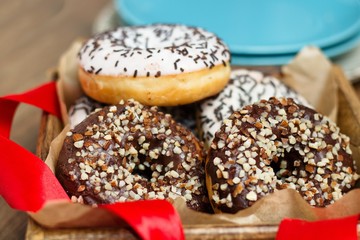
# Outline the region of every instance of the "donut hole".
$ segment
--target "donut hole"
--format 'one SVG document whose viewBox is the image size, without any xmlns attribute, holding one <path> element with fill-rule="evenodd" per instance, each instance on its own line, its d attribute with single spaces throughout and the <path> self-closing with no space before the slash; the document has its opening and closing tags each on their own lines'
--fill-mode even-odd
<svg viewBox="0 0 360 240">
<path fill-rule="evenodd" d="M 153 172 L 150 168 L 150 167 L 145 165 L 141 163 L 139 164 L 134 168 L 133 173 L 134 174 L 141 176 L 143 178 L 148 180 L 149 181 L 151 180 Z"/>
<path fill-rule="evenodd" d="M 278 179 L 280 179 L 279 174 L 278 174 L 281 169 L 280 165 L 282 161 L 283 161 L 285 160 L 280 160 L 278 161 L 271 161 L 270 166 L 272 168 Z"/>
<path fill-rule="evenodd" d="M 278 180 L 282 182 L 284 182 L 286 178 L 292 176 L 299 169 L 300 169 L 303 164 L 301 158 L 300 154 L 296 151 L 292 149 L 291 151 L 281 156 L 276 160 L 271 161 L 270 166 L 273 170 Z"/>
<path fill-rule="evenodd" d="M 151 182 L 153 178 L 157 179 L 160 174 L 161 176 L 162 165 L 153 160 L 150 160 L 148 155 L 146 154 L 141 154 L 137 155 L 136 160 L 132 159 L 127 159 L 127 162 L 134 162 L 135 164 L 133 165 L 132 174 L 140 176 L 144 181 Z"/>
<path fill-rule="evenodd" d="M 137 163 L 134 166 L 132 170 L 132 174 L 140 176 L 143 180 L 150 184 L 154 182 L 159 182 L 159 178 L 162 183 L 162 181 L 170 183 L 177 179 L 170 178 L 166 173 L 172 171 L 179 168 L 178 165 L 179 164 L 175 161 L 171 161 L 164 159 L 164 157 L 160 155 L 157 160 L 153 159 L 149 159 L 149 156 L 141 154 L 139 154 Z"/>
</svg>

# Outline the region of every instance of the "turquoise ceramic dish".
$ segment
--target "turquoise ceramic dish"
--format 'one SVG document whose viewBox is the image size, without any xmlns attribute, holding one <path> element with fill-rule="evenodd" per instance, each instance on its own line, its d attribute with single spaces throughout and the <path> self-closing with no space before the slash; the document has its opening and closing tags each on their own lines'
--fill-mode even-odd
<svg viewBox="0 0 360 240">
<path fill-rule="evenodd" d="M 266 65 L 281 65 L 286 64 L 293 59 L 296 53 L 292 54 L 266 54 L 262 55 L 254 54 L 232 54 L 231 63 L 235 65 L 251 65 L 255 66 Z M 338 44 L 334 45 L 330 47 L 323 48 L 322 51 L 326 56 L 330 58 L 337 57 L 349 51 L 358 45 L 360 41 L 360 31 L 358 34 Z"/>
<path fill-rule="evenodd" d="M 233 54 L 261 55 L 290 54 L 298 52 L 303 46 L 311 44 L 324 49 L 338 44 L 356 36 L 360 31 L 360 0 L 272 0 L 230 0 L 222 1 L 200 0 L 184 0 L 180 1 L 162 0 L 114 0 L 117 11 L 124 21 L 131 25 L 140 25 L 154 23 L 178 23 L 199 26 L 216 33 L 228 44 Z M 347 49 L 342 46 L 335 49 Z M 334 51 L 340 53 L 342 51 Z"/>
</svg>

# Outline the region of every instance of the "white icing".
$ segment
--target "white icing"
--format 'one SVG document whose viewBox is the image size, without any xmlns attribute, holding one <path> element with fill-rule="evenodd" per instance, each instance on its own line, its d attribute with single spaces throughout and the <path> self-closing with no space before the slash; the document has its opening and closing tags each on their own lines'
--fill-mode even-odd
<svg viewBox="0 0 360 240">
<path fill-rule="evenodd" d="M 187 72 L 197 71 L 201 69 L 208 68 L 221 64 L 228 64 L 230 58 L 230 54 L 227 46 L 214 34 L 199 28 L 196 28 L 183 25 L 147 25 L 149 26 L 125 27 L 120 27 L 113 31 L 106 32 L 95 36 L 87 41 L 79 52 L 79 61 L 84 70 L 90 73 L 94 73 L 104 75 L 127 76 L 154 76 L 176 74 Z"/>
<path fill-rule="evenodd" d="M 83 96 L 76 100 L 76 101 L 70 108 L 68 113 L 69 119 L 70 128 L 72 129 L 88 117 L 88 115 L 95 111 L 95 110 L 104 106 L 105 105 L 95 101 L 86 96 Z M 196 110 L 196 104 L 189 104 L 185 105 L 171 107 L 159 107 L 159 111 L 173 115 L 172 116 L 174 120 L 183 125 L 196 134 L 196 121 L 194 115 L 188 113 L 194 113 Z"/>
<path fill-rule="evenodd" d="M 77 109 L 77 110 L 73 112 L 73 113 L 70 117 L 70 128 L 72 129 L 85 119 L 89 114 L 89 112 L 84 109 Z"/>
<path fill-rule="evenodd" d="M 69 115 L 69 120 L 70 128 L 72 129 L 85 119 L 91 113 L 97 108 L 102 107 L 102 104 L 98 103 L 91 99 L 86 96 L 80 97 L 82 98 L 77 99 L 75 103 L 70 107 L 68 117 Z"/>
<path fill-rule="evenodd" d="M 264 76 L 260 71 L 251 71 L 243 69 L 232 71 L 230 80 L 227 86 L 217 95 L 204 101 L 200 105 L 200 124 L 202 128 L 203 135 L 202 138 L 207 145 L 210 144 L 216 131 L 220 128 L 222 121 L 230 116 L 232 112 L 240 109 L 247 105 L 248 105 L 263 99 L 267 100 L 271 97 L 282 97 L 293 98 L 295 102 L 307 106 L 311 107 L 304 98 L 288 87 L 279 80 L 271 76 Z"/>
</svg>

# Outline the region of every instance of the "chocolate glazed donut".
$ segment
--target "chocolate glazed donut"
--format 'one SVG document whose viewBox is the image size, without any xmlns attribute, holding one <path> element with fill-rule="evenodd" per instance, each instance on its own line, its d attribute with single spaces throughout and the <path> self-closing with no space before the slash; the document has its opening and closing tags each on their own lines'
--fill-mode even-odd
<svg viewBox="0 0 360 240">
<path fill-rule="evenodd" d="M 132 100 L 122 101 L 117 105 L 108 106 L 92 114 L 68 133 L 60 153 L 56 170 L 56 175 L 70 197 L 82 198 L 85 204 L 98 204 L 129 201 L 144 199 L 165 199 L 172 201 L 178 197 L 183 197 L 190 208 L 200 211 L 208 212 L 211 207 L 208 200 L 205 183 L 203 160 L 205 156 L 202 145 L 189 130 L 174 121 L 170 115 L 158 112 L 156 107 L 148 108 Z"/>
<path fill-rule="evenodd" d="M 210 201 L 215 212 L 224 212 L 233 213 L 250 206 L 263 196 L 278 189 L 292 188 L 299 192 L 303 198 L 313 206 L 322 207 L 332 203 L 349 191 L 359 177 L 356 173 L 356 168 L 352 158 L 349 144 L 350 139 L 340 132 L 339 128 L 332 121 L 311 109 L 297 104 L 291 99 L 282 99 L 270 98 L 269 102 L 264 100 L 236 111 L 225 121 L 211 143 L 206 162 L 206 178 Z"/>
</svg>

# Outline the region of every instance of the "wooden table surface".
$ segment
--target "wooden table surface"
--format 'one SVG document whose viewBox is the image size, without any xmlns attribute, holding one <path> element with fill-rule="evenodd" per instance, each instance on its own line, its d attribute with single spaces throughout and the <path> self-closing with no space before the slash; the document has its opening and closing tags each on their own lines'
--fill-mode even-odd
<svg viewBox="0 0 360 240">
<path fill-rule="evenodd" d="M 0 0 L 0 96 L 13 93 L 19 93 L 48 81 L 49 69 L 56 67 L 60 55 L 68 48 L 72 41 L 79 37 L 87 37 L 91 35 L 94 21 L 104 6 L 111 3 L 110 0 L 94 0 L 86 1 L 58 0 L 54 1 L 40 0 L 21 1 L 17 0 Z M 11 135 L 11 139 L 35 153 L 36 140 L 38 133 L 41 112 L 33 107 L 21 104 L 16 114 Z M 0 196 L 0 239 L 24 239 L 27 219 L 27 214 L 11 209 Z"/>
<path fill-rule="evenodd" d="M 86 37 L 91 36 L 94 20 L 106 5 L 111 4 L 110 0 L 99 0 L 83 1 L 61 0 L 54 1 L 38 0 L 25 1 L 15 0 L 0 0 L 0 7 L 0 77 L 0 96 L 13 93 L 18 93 L 34 87 L 48 80 L 49 69 L 56 67 L 59 57 L 77 37 Z M 35 152 L 41 112 L 30 106 L 21 105 L 15 117 L 11 139 L 18 143 L 30 151 Z M 23 239 L 25 235 L 27 214 L 11 209 L 0 196 L 0 239 Z M 360 97 L 360 83 L 353 84 Z"/>
</svg>

